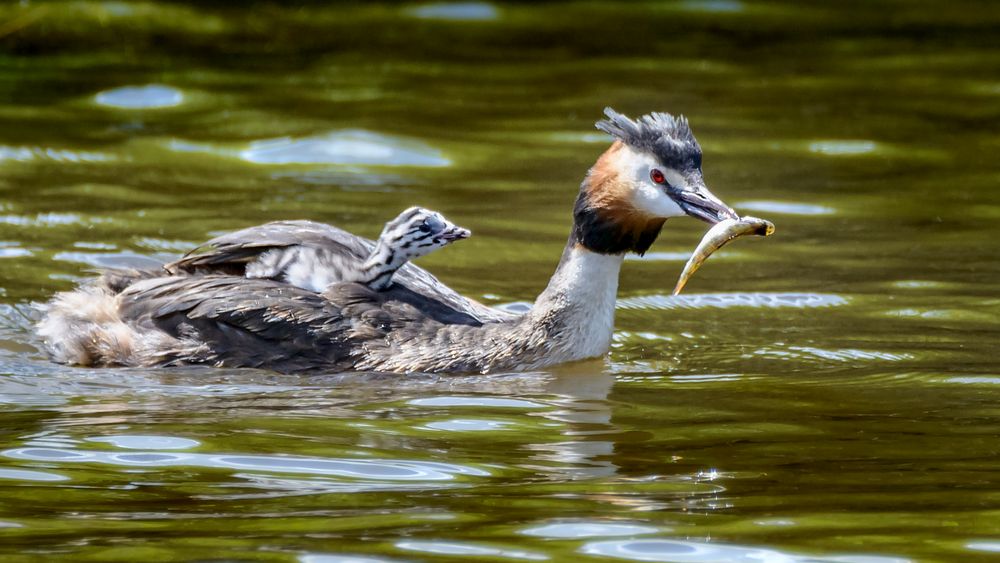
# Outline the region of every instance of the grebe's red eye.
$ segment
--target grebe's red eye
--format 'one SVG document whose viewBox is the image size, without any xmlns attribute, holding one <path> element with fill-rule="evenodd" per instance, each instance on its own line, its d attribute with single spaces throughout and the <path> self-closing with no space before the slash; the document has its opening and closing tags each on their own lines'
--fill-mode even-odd
<svg viewBox="0 0 1000 563">
<path fill-rule="evenodd" d="M 652 181 L 658 184 L 666 184 L 666 179 L 664 174 L 658 169 L 653 168 L 650 173 L 650 177 Z"/>
</svg>

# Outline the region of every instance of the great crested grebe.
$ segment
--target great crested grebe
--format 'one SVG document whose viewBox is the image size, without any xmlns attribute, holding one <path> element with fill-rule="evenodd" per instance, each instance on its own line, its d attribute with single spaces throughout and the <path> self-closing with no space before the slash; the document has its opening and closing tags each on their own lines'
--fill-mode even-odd
<svg viewBox="0 0 1000 563">
<path fill-rule="evenodd" d="M 164 266 L 168 272 L 215 272 L 224 264 L 235 265 L 237 261 L 233 256 L 234 246 L 250 252 L 242 257 L 246 277 L 273 279 L 316 292 L 321 292 L 335 282 L 359 282 L 376 291 L 386 290 L 392 283 L 392 279 L 397 270 L 409 261 L 424 256 L 453 242 L 470 237 L 471 232 L 450 222 L 438 212 L 418 207 L 411 207 L 386 224 L 374 248 L 362 263 L 354 256 L 328 244 L 310 244 L 306 239 L 296 244 L 278 246 L 266 235 L 273 230 L 293 230 L 303 222 L 274 222 L 227 234 L 208 241 L 204 246 L 210 248 L 209 252 L 197 253 L 197 248 L 180 260 Z"/>
<path fill-rule="evenodd" d="M 264 368 L 287 372 L 311 370 L 365 370 L 395 372 L 490 372 L 534 369 L 607 354 L 611 342 L 619 272 L 625 252 L 644 253 L 654 242 L 667 218 L 690 215 L 713 224 L 738 215 L 706 188 L 701 171 L 702 152 L 685 118 L 655 112 L 634 121 L 608 107 L 596 127 L 616 138 L 584 177 L 576 202 L 572 230 L 556 271 L 529 311 L 519 315 L 498 311 L 459 295 L 411 262 L 398 269 L 392 286 L 380 292 L 359 283 L 336 283 L 322 287 L 300 287 L 278 279 L 248 277 L 247 265 L 274 249 L 311 247 L 363 263 L 375 248 L 372 242 L 330 226 L 304 221 L 271 223 L 214 239 L 215 248 L 155 270 L 111 271 L 74 291 L 58 294 L 48 305 L 38 331 L 55 361 L 84 365 L 161 366 L 188 364 Z"/>
</svg>

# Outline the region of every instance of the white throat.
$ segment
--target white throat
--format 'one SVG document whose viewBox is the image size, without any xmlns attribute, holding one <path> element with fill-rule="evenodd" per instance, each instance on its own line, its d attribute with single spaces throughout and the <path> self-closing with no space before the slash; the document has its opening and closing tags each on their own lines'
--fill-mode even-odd
<svg viewBox="0 0 1000 563">
<path fill-rule="evenodd" d="M 531 313 L 537 323 L 545 318 L 558 318 L 558 337 L 551 343 L 556 353 L 562 356 L 560 362 L 602 356 L 608 352 L 613 333 L 616 298 L 623 255 L 608 255 L 593 252 L 579 245 L 571 243 L 564 253 L 559 266 L 544 292 L 539 296 Z"/>
</svg>

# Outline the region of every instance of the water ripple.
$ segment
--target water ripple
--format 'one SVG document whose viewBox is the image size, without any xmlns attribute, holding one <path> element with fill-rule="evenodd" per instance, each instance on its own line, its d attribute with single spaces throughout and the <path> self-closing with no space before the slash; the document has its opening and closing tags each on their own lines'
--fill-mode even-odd
<svg viewBox="0 0 1000 563">
<path fill-rule="evenodd" d="M 135 243 L 141 247 L 150 249 L 159 252 L 186 252 L 197 245 L 191 241 L 172 239 L 164 239 L 152 237 L 139 237 L 135 239 Z"/>
<path fill-rule="evenodd" d="M 421 406 L 454 407 L 452 406 L 473 407 L 508 408 L 544 408 L 545 405 L 526 400 L 494 397 L 471 397 L 453 396 L 451 397 L 437 397 L 413 399 L 407 402 L 407 404 Z"/>
<path fill-rule="evenodd" d="M 343 555 L 329 554 L 306 554 L 299 557 L 300 563 L 393 563 L 393 560 Z"/>
<path fill-rule="evenodd" d="M 2 455 L 14 459 L 53 462 L 98 463 L 122 466 L 151 466 L 160 467 L 187 466 L 267 471 L 285 473 L 303 473 L 321 475 L 333 475 L 346 478 L 397 481 L 443 481 L 452 480 L 458 475 L 485 477 L 491 474 L 479 469 L 450 463 L 384 459 L 371 460 L 255 455 L 220 455 L 216 454 L 147 452 L 121 453 L 53 448 L 25 447 L 3 451 Z"/>
<path fill-rule="evenodd" d="M 638 561 L 676 563 L 716 563 L 721 562 L 734 563 L 738 562 L 757 563 L 764 561 L 771 563 L 908 563 L 909 559 L 866 555 L 841 555 L 826 557 L 817 557 L 786 553 L 775 550 L 736 545 L 661 539 L 644 539 L 640 540 L 612 540 L 588 543 L 580 549 L 581 553 Z"/>
<path fill-rule="evenodd" d="M 619 300 L 617 304 L 618 309 L 663 310 L 711 308 L 748 307 L 765 308 L 811 308 L 840 306 L 847 303 L 847 298 L 834 294 L 802 293 L 731 293 L 693 294 L 673 296 L 660 294 L 627 298 Z"/>
<path fill-rule="evenodd" d="M 692 253 L 688 252 L 672 252 L 664 251 L 662 252 L 649 252 L 643 255 L 632 254 L 626 255 L 626 260 L 639 261 L 678 261 L 683 262 L 689 259 Z"/>
<path fill-rule="evenodd" d="M 762 561 L 775 562 L 794 561 L 794 559 L 777 551 L 737 546 L 659 539 L 646 539 L 642 540 L 612 540 L 588 543 L 579 550 L 584 554 L 605 556 L 636 561 L 648 561 L 677 563 L 688 562 L 697 563 L 723 561 L 730 562 L 757 562 Z"/>
<path fill-rule="evenodd" d="M 886 352 L 861 350 L 857 349 L 845 349 L 831 350 L 813 347 L 792 346 L 787 349 L 800 352 L 829 360 L 852 362 L 856 360 L 875 360 L 900 361 L 913 358 L 912 354 L 895 354 Z"/>
<path fill-rule="evenodd" d="M 199 446 L 200 442 L 189 439 L 167 436 L 139 435 L 116 435 L 112 436 L 107 436 L 88 438 L 88 441 L 93 442 L 108 443 L 120 448 L 131 449 L 156 449 L 160 450 L 189 449 Z"/>
<path fill-rule="evenodd" d="M 811 152 L 834 156 L 845 156 L 865 154 L 873 152 L 877 149 L 878 145 L 874 141 L 866 140 L 823 140 L 811 142 L 808 147 Z"/>
<path fill-rule="evenodd" d="M 898 362 L 914 358 L 911 354 L 896 354 L 887 352 L 855 349 L 827 349 L 803 346 L 789 346 L 780 348 L 768 347 L 753 351 L 749 356 L 767 356 L 800 360 L 819 359 L 853 364 L 859 361 L 868 361 L 877 360 Z"/>
<path fill-rule="evenodd" d="M 987 552 L 1000 553 L 1000 541 L 993 540 L 991 541 L 980 541 L 967 542 L 966 548 L 977 551 Z"/>
<path fill-rule="evenodd" d="M 240 153 L 242 159 L 259 164 L 352 164 L 444 167 L 451 163 L 437 150 L 420 141 L 399 138 L 361 130 L 345 130 L 303 139 L 282 138 L 257 141 Z"/>
<path fill-rule="evenodd" d="M 22 162 L 37 160 L 47 160 L 57 162 L 79 163 L 84 162 L 106 162 L 116 160 L 114 156 L 102 153 L 40 147 L 22 147 L 0 146 L 0 161 L 8 160 Z"/>
<path fill-rule="evenodd" d="M 400 481 L 387 482 L 374 480 L 358 481 L 339 481 L 327 478 L 298 479 L 290 478 L 277 478 L 273 476 L 248 473 L 235 473 L 233 477 L 245 480 L 239 483 L 222 485 L 227 488 L 234 488 L 242 491 L 248 488 L 259 490 L 255 492 L 244 492 L 221 494 L 202 494 L 197 498 L 235 500 L 281 498 L 320 494 L 395 491 L 422 491 L 444 488 L 446 482 L 440 481 L 435 483 L 416 481 L 412 482 Z"/>
<path fill-rule="evenodd" d="M 88 222 L 85 218 L 78 214 L 72 213 L 53 213 L 40 213 L 33 217 L 18 215 L 0 215 L 0 224 L 4 224 L 29 227 L 38 226 L 48 227 L 75 224 L 84 224 Z M 106 221 L 102 218 L 95 218 L 90 221 L 97 223 Z"/>
<path fill-rule="evenodd" d="M 68 480 L 68 477 L 56 473 L 28 470 L 16 469 L 0 468 L 0 479 L 6 479 L 22 481 L 61 481 Z"/>
<path fill-rule="evenodd" d="M 452 164 L 440 151 L 420 140 L 399 137 L 358 129 L 331 131 L 315 136 L 300 138 L 284 137 L 252 141 L 247 148 L 236 150 L 221 148 L 212 145 L 176 140 L 171 141 L 167 146 L 172 150 L 183 152 L 205 152 L 238 158 L 255 164 L 274 165 L 305 164 L 402 166 L 443 167 Z"/>
<path fill-rule="evenodd" d="M 31 333 L 34 329 L 34 325 L 40 318 L 40 311 L 36 306 L 30 303 L 18 303 L 14 304 L 0 304 L 0 335 L 7 332 L 18 333 Z"/>
<path fill-rule="evenodd" d="M 732 373 L 730 374 L 701 374 L 679 375 L 670 375 L 669 379 L 677 383 L 697 383 L 720 382 L 729 382 L 736 381 L 746 378 L 743 374 Z"/>
<path fill-rule="evenodd" d="M 0 241 L 0 258 L 19 258 L 33 255 L 32 251 L 26 248 L 19 246 L 17 242 Z"/>
<path fill-rule="evenodd" d="M 458 2 L 456 3 L 443 3 L 429 4 L 410 10 L 409 14 L 415 17 L 423 19 L 433 19 L 463 21 L 483 21 L 496 20 L 499 16 L 499 12 L 493 5 L 483 2 Z"/>
<path fill-rule="evenodd" d="M 950 377 L 943 380 L 949 383 L 954 383 L 966 385 L 1000 385 L 1000 377 L 986 376 L 957 376 L 955 377 Z"/>
<path fill-rule="evenodd" d="M 901 280 L 891 283 L 894 287 L 906 289 L 936 289 L 944 287 L 946 284 L 938 281 L 924 280 Z"/>
<path fill-rule="evenodd" d="M 97 253 L 64 251 L 56 253 L 52 258 L 56 260 L 85 264 L 99 268 L 137 268 L 150 267 L 154 268 L 162 265 L 165 261 L 153 257 L 129 251 L 105 253 Z"/>
<path fill-rule="evenodd" d="M 396 546 L 401 549 L 428 553 L 465 556 L 483 556 L 504 557 L 513 559 L 534 560 L 548 560 L 547 556 L 536 553 L 518 550 L 500 548 L 466 542 L 435 540 L 422 541 L 418 540 L 397 542 Z"/>
<path fill-rule="evenodd" d="M 681 8 L 686 10 L 719 13 L 736 13 L 744 11 L 745 8 L 742 2 L 735 0 L 686 0 L 680 4 Z"/>
<path fill-rule="evenodd" d="M 418 178 L 399 174 L 380 173 L 372 170 L 354 166 L 349 166 L 335 169 L 320 169 L 283 171 L 275 172 L 270 176 L 276 180 L 292 181 L 309 186 L 335 186 L 343 191 L 381 192 L 386 193 L 398 191 L 404 188 L 410 188 L 421 183 Z"/>
<path fill-rule="evenodd" d="M 153 84 L 142 86 L 127 86 L 101 92 L 95 96 L 95 102 L 100 105 L 123 109 L 150 109 L 172 107 L 179 105 L 183 102 L 184 96 L 179 90 L 168 86 Z"/>
<path fill-rule="evenodd" d="M 521 534 L 552 539 L 568 539 L 635 535 L 655 533 L 662 530 L 659 528 L 634 524 L 579 521 L 581 522 L 570 522 L 556 523 L 520 530 Z"/>
<path fill-rule="evenodd" d="M 449 419 L 451 420 L 438 421 L 427 423 L 424 428 L 435 430 L 461 432 L 468 432 L 472 431 L 477 432 L 486 431 L 503 430 L 511 424 L 507 422 L 500 421 L 477 419 Z"/>
<path fill-rule="evenodd" d="M 747 209 L 753 211 L 793 215 L 806 215 L 811 216 L 832 214 L 837 211 L 832 208 L 819 205 L 794 202 L 790 202 L 766 200 L 759 200 L 755 201 L 737 202 L 736 207 L 740 209 Z"/>
</svg>

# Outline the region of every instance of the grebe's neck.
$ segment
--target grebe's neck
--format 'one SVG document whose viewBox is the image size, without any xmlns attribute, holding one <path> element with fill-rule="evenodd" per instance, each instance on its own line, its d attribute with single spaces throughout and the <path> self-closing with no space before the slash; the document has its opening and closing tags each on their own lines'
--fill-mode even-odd
<svg viewBox="0 0 1000 563">
<path fill-rule="evenodd" d="M 396 252 L 380 238 L 371 253 L 362 266 L 359 282 L 379 291 L 388 288 L 391 284 L 393 275 L 405 261 L 401 252 Z"/>
<path fill-rule="evenodd" d="M 384 349 L 358 364 L 358 368 L 385 371 L 469 371 L 490 372 L 507 369 L 514 370 L 538 369 L 559 363 L 603 356 L 608 352 L 612 338 L 618 277 L 623 258 L 623 254 L 601 254 L 585 248 L 572 236 L 564 251 L 556 271 L 529 311 L 520 316 L 482 324 L 443 324 L 432 332 L 412 333 L 394 330 L 381 345 Z"/>
<path fill-rule="evenodd" d="M 604 355 L 609 349 L 613 332 L 615 305 L 623 254 L 603 254 L 590 250 L 571 237 L 563 253 L 556 270 L 544 291 L 539 295 L 526 320 L 532 323 L 550 324 L 560 336 L 559 341 L 565 352 L 579 359 Z"/>
</svg>

